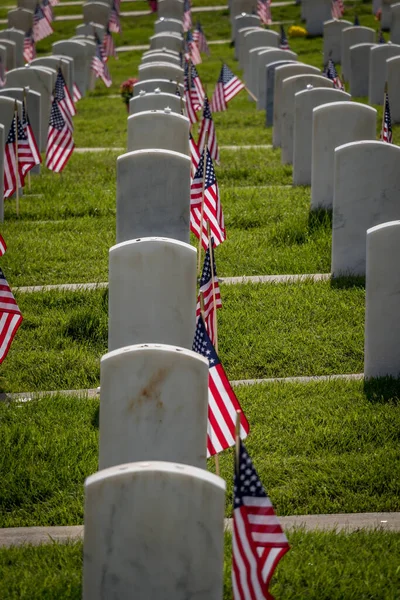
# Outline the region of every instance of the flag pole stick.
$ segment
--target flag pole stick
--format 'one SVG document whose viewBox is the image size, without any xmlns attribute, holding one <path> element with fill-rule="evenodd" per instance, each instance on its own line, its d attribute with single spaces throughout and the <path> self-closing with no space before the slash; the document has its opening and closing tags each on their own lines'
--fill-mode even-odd
<svg viewBox="0 0 400 600">
<path fill-rule="evenodd" d="M 241 411 L 237 410 L 236 416 L 235 431 L 235 469 L 236 473 L 238 473 L 239 465 L 240 443 L 240 429 L 241 415 Z"/>
<path fill-rule="evenodd" d="M 384 139 L 383 138 L 384 127 L 385 119 L 385 113 L 386 99 L 386 95 L 388 91 L 388 85 L 386 81 L 384 91 L 384 93 L 383 113 L 382 114 L 382 123 L 381 127 L 380 140 Z"/>
<path fill-rule="evenodd" d="M 199 275 L 201 267 L 202 247 L 203 226 L 204 210 L 204 199 L 205 189 L 206 167 L 207 160 L 208 138 L 208 131 L 205 138 L 205 145 L 203 151 L 204 160 L 203 167 L 203 173 L 202 196 L 201 208 L 200 227 L 199 237 L 198 252 L 198 264 L 197 269 Z"/>
<path fill-rule="evenodd" d="M 16 214 L 19 218 L 19 177 L 18 144 L 18 110 L 16 101 L 15 100 L 14 116 L 16 125 L 15 128 L 15 149 L 16 171 Z"/>
<path fill-rule="evenodd" d="M 257 97 L 249 90 L 247 86 L 244 87 L 244 88 L 253 100 L 256 102 L 258 101 Z"/>
<path fill-rule="evenodd" d="M 218 339 L 217 318 L 217 313 L 216 298 L 214 282 L 215 273 L 214 272 L 214 250 L 212 246 L 211 240 L 211 236 L 210 225 L 207 221 L 207 228 L 208 238 L 210 253 L 211 273 L 212 285 L 213 305 L 214 313 L 213 317 L 214 319 L 215 343 L 215 349 L 218 355 Z"/>
</svg>

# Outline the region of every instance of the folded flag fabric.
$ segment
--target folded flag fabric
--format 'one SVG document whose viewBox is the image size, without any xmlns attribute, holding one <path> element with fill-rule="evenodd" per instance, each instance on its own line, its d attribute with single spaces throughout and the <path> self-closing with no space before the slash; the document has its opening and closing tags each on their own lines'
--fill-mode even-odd
<svg viewBox="0 0 400 600">
<path fill-rule="evenodd" d="M 196 319 L 201 315 L 201 294 L 204 302 L 203 311 L 203 317 L 207 332 L 213 345 L 216 346 L 217 335 L 216 328 L 216 310 L 222 307 L 221 297 L 219 283 L 216 271 L 216 267 L 214 255 L 214 242 L 212 238 L 206 251 L 200 283 L 199 295 L 197 300 L 196 311 Z"/>
</svg>

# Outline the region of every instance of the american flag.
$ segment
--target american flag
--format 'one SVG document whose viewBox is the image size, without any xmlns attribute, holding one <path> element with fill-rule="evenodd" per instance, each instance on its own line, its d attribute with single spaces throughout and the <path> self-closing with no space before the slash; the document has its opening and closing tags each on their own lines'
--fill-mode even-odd
<svg viewBox="0 0 400 600">
<path fill-rule="evenodd" d="M 193 96 L 193 101 L 196 105 L 198 110 L 202 108 L 204 101 L 205 97 L 205 93 L 200 77 L 196 68 L 194 64 L 190 62 L 190 72 L 192 85 L 192 90 L 191 92 Z M 194 85 L 194 91 L 193 89 Z"/>
<path fill-rule="evenodd" d="M 216 334 L 216 316 L 214 308 L 214 295 L 215 297 L 215 308 L 217 309 L 222 307 L 219 283 L 216 272 L 216 267 L 213 248 L 215 243 L 212 238 L 206 251 L 200 283 L 199 295 L 196 308 L 196 319 L 201 315 L 201 307 L 200 294 L 203 294 L 204 304 L 204 312 L 203 316 L 207 332 L 213 345 L 215 346 L 217 337 Z M 211 268 L 211 255 L 213 263 L 213 268 Z"/>
<path fill-rule="evenodd" d="M 104 53 L 106 57 L 113 57 L 117 59 L 118 58 L 115 46 L 111 32 L 108 26 L 107 27 L 104 35 L 103 42 L 103 47 Z"/>
<path fill-rule="evenodd" d="M 192 27 L 191 8 L 191 1 L 189 0 L 184 0 L 184 5 L 183 26 L 183 31 L 185 32 L 189 31 Z"/>
<path fill-rule="evenodd" d="M 192 170 L 191 168 L 192 176 L 193 177 L 197 170 L 199 164 L 200 158 L 200 153 L 197 145 L 191 133 L 189 133 L 189 144 L 191 156 Z"/>
<path fill-rule="evenodd" d="M 380 26 L 378 33 L 378 44 L 385 44 L 386 42 L 386 41 L 383 35 L 382 29 Z"/>
<path fill-rule="evenodd" d="M 190 202 L 190 229 L 199 240 L 201 235 L 203 249 L 207 250 L 209 243 L 208 236 L 207 223 L 209 223 L 212 237 L 213 236 L 215 245 L 218 245 L 226 239 L 226 233 L 224 223 L 224 219 L 217 182 L 210 153 L 207 148 L 206 153 L 206 169 L 204 175 L 204 159 L 205 153 L 203 150 L 198 167 L 191 183 Z M 204 205 L 203 202 L 203 181 L 204 183 Z M 202 203 L 203 205 L 203 215 L 202 212 Z"/>
<path fill-rule="evenodd" d="M 73 83 L 73 99 L 74 103 L 77 103 L 82 97 L 82 95 L 76 83 Z"/>
<path fill-rule="evenodd" d="M 280 28 L 280 37 L 279 48 L 283 50 L 288 50 L 290 49 L 285 31 L 283 25 L 281 25 Z"/>
<path fill-rule="evenodd" d="M 58 69 L 56 81 L 54 91 L 54 96 L 58 103 L 59 107 L 66 122 L 70 125 L 71 131 L 73 130 L 72 116 L 76 114 L 75 106 L 72 98 L 67 86 L 63 75 L 60 66 Z"/>
<path fill-rule="evenodd" d="M 257 0 L 257 13 L 260 19 L 261 23 L 265 25 L 269 25 L 272 23 L 271 6 L 271 0 Z"/>
<path fill-rule="evenodd" d="M 53 30 L 51 26 L 40 5 L 38 3 L 34 12 L 33 23 L 33 38 L 35 42 L 37 42 L 52 34 Z"/>
<path fill-rule="evenodd" d="M 334 63 L 333 63 L 332 59 L 329 59 L 327 67 L 325 73 L 326 77 L 333 81 L 333 84 L 335 89 L 344 90 L 344 86 L 340 78 L 337 73 Z"/>
<path fill-rule="evenodd" d="M 344 13 L 344 5 L 343 0 L 332 0 L 331 7 L 331 13 L 332 19 L 341 19 Z"/>
<path fill-rule="evenodd" d="M 18 145 L 18 169 L 21 187 L 23 187 L 25 183 L 25 176 L 37 163 L 34 155 L 31 148 L 27 134 L 20 119 L 16 116 L 17 127 Z"/>
<path fill-rule="evenodd" d="M 7 246 L 5 241 L 1 234 L 0 235 L 0 257 L 4 255 L 7 249 Z"/>
<path fill-rule="evenodd" d="M 199 49 L 197 45 L 193 40 L 193 36 L 190 30 L 186 32 L 186 38 L 185 42 L 186 46 L 186 58 L 192 61 L 193 65 L 200 64 L 202 61 L 200 54 Z"/>
<path fill-rule="evenodd" d="M 24 37 L 23 54 L 24 59 L 26 63 L 30 63 L 34 59 L 36 55 L 35 43 L 33 35 L 33 30 L 31 29 L 26 32 Z"/>
<path fill-rule="evenodd" d="M 211 102 L 211 110 L 214 112 L 225 111 L 227 107 L 227 103 L 238 93 L 245 87 L 242 81 L 231 71 L 227 65 L 223 64 L 220 74 Z"/>
<path fill-rule="evenodd" d="M 51 3 L 47 0 L 42 0 L 42 4 L 41 4 L 43 12 L 50 24 L 54 19 L 54 17 Z"/>
<path fill-rule="evenodd" d="M 359 19 L 358 14 L 355 14 L 354 23 L 353 25 L 356 26 L 360 26 L 360 23 Z"/>
<path fill-rule="evenodd" d="M 198 146 L 201 154 L 205 145 L 207 134 L 208 136 L 208 148 L 210 152 L 212 158 L 219 164 L 219 148 L 217 142 L 214 123 L 212 118 L 212 114 L 210 108 L 209 102 L 206 96 L 204 100 L 203 116 L 200 128 Z"/>
<path fill-rule="evenodd" d="M 6 73 L 4 64 L 0 56 L 0 88 L 4 87 L 6 83 Z"/>
<path fill-rule="evenodd" d="M 235 439 L 236 416 L 241 407 L 234 393 L 221 363 L 207 333 L 204 322 L 201 316 L 198 318 L 192 350 L 207 358 L 209 362 L 208 407 L 207 450 L 208 458 L 234 445 Z M 249 423 L 241 411 L 241 437 L 246 437 L 249 431 Z"/>
<path fill-rule="evenodd" d="M 74 143 L 71 130 L 65 121 L 59 108 L 57 100 L 53 98 L 50 117 L 47 143 L 46 154 L 46 167 L 55 172 L 61 172 L 66 165 L 74 149 Z"/>
<path fill-rule="evenodd" d="M 53 7 L 59 4 L 59 0 L 50 0 L 50 3 Z"/>
<path fill-rule="evenodd" d="M 381 139 L 383 142 L 392 143 L 393 136 L 392 133 L 391 112 L 390 109 L 389 98 L 387 90 L 385 90 L 384 101 L 384 112 L 382 128 L 381 135 Z"/>
<path fill-rule="evenodd" d="M 110 75 L 106 62 L 106 58 L 104 54 L 103 48 L 101 44 L 100 39 L 96 33 L 95 37 L 96 45 L 96 52 L 93 57 L 91 67 L 96 76 L 101 78 L 107 87 L 109 87 L 112 85 L 112 81 Z"/>
<path fill-rule="evenodd" d="M 117 33 L 121 33 L 121 27 L 119 15 L 119 10 L 114 0 L 112 6 L 110 13 L 108 25 L 108 29 L 112 32 Z"/>
<path fill-rule="evenodd" d="M 28 139 L 31 150 L 33 156 L 35 161 L 35 165 L 41 164 L 42 160 L 36 140 L 35 136 L 30 123 L 28 114 L 25 106 L 25 102 L 23 102 L 22 109 L 22 125 L 25 133 Z"/>
<path fill-rule="evenodd" d="M 16 115 L 14 115 L 5 145 L 4 164 L 4 198 L 10 197 L 15 193 L 17 188 L 18 170 L 16 155 Z"/>
<path fill-rule="evenodd" d="M 238 464 L 235 465 L 232 552 L 233 556 L 232 571 L 233 600 L 274 600 L 268 589 L 274 571 L 279 561 L 290 548 L 288 541 L 276 515 L 271 502 L 264 489 L 244 444 L 240 440 Z"/>
<path fill-rule="evenodd" d="M 0 270 L 0 365 L 6 357 L 14 337 L 23 319 L 22 315 L 9 286 L 1 269 Z"/>
<path fill-rule="evenodd" d="M 210 53 L 210 52 L 208 44 L 203 30 L 201 25 L 199 21 L 198 21 L 195 29 L 193 33 L 193 38 L 199 49 L 200 53 L 204 53 L 208 55 L 209 57 Z"/>
</svg>

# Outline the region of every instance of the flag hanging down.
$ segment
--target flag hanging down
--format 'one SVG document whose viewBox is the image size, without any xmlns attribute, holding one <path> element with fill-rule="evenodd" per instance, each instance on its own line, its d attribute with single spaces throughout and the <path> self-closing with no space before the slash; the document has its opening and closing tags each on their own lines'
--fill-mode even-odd
<svg viewBox="0 0 400 600">
<path fill-rule="evenodd" d="M 193 38 L 199 49 L 200 53 L 204 53 L 210 56 L 210 52 L 206 37 L 199 21 L 198 21 L 195 29 L 193 33 Z"/>
<path fill-rule="evenodd" d="M 288 541 L 276 515 L 271 502 L 264 489 L 244 444 L 240 440 L 238 464 L 235 465 L 234 488 L 233 531 L 232 542 L 232 576 L 233 600 L 274 600 L 268 589 L 271 578 L 277 565 L 281 559 L 290 548 Z"/>
<path fill-rule="evenodd" d="M 208 99 L 206 96 L 204 100 L 203 116 L 200 128 L 198 145 L 200 153 L 202 153 L 206 142 L 206 138 L 208 134 L 208 139 L 207 143 L 210 154 L 213 159 L 219 164 L 219 149 L 216 137 L 215 126 L 213 121 Z"/>
<path fill-rule="evenodd" d="M 58 69 L 56 81 L 54 91 L 54 96 L 57 101 L 65 121 L 70 125 L 71 131 L 73 130 L 72 116 L 76 115 L 76 111 L 74 103 L 67 86 L 63 75 L 60 66 Z"/>
<path fill-rule="evenodd" d="M 186 110 L 191 126 L 198 120 L 196 112 L 197 108 L 197 104 L 193 103 L 193 96 L 189 87 L 194 88 L 193 81 L 189 85 L 189 80 L 185 73 L 184 95 L 186 102 Z"/>
<path fill-rule="evenodd" d="M 191 61 L 190 66 L 190 75 L 192 84 L 192 88 L 191 92 L 193 96 L 193 102 L 196 107 L 196 110 L 200 110 L 203 106 L 205 96 L 205 92 L 199 75 L 195 66 Z"/>
<path fill-rule="evenodd" d="M 82 97 L 82 95 L 76 83 L 73 83 L 73 99 L 74 103 L 77 103 Z"/>
<path fill-rule="evenodd" d="M 112 6 L 110 13 L 108 25 L 108 29 L 112 32 L 117 33 L 121 33 L 121 27 L 118 6 L 114 0 Z"/>
<path fill-rule="evenodd" d="M 198 319 L 192 350 L 207 358 L 209 362 L 208 407 L 207 450 L 207 457 L 212 456 L 234 445 L 235 441 L 235 431 L 237 411 L 242 410 L 208 335 L 201 315 Z M 249 431 L 249 423 L 241 411 L 241 435 L 244 439 Z"/>
<path fill-rule="evenodd" d="M 207 332 L 213 345 L 215 346 L 217 337 L 216 334 L 216 309 L 222 308 L 222 304 L 219 283 L 216 271 L 216 267 L 214 255 L 214 243 L 213 238 L 206 251 L 200 283 L 199 295 L 197 300 L 196 311 L 196 320 L 201 314 L 201 307 L 200 294 L 203 294 L 204 304 L 204 312 L 203 317 Z M 211 269 L 211 259 L 213 267 Z M 214 295 L 215 297 L 215 307 L 214 304 Z"/>
<path fill-rule="evenodd" d="M 279 48 L 283 50 L 288 50 L 290 49 L 285 31 L 283 25 L 281 25 L 280 28 L 280 37 Z"/>
<path fill-rule="evenodd" d="M 18 160 L 18 170 L 20 182 L 22 188 L 25 184 L 25 175 L 37 164 L 36 159 L 32 151 L 27 134 L 20 119 L 16 115 L 17 129 L 17 136 L 18 142 L 17 146 L 18 154 L 17 158 Z"/>
<path fill-rule="evenodd" d="M 333 63 L 332 59 L 329 59 L 325 74 L 326 77 L 332 80 L 335 89 L 344 90 L 344 86 L 340 78 L 337 73 L 334 63 Z"/>
<path fill-rule="evenodd" d="M 33 35 L 33 30 L 31 29 L 27 33 L 26 31 L 24 38 L 23 53 L 24 61 L 29 64 L 36 56 L 35 42 Z"/>
<path fill-rule="evenodd" d="M 356 26 L 360 26 L 360 23 L 359 18 L 357 13 L 356 12 L 354 19 L 354 24 L 352 25 Z"/>
<path fill-rule="evenodd" d="M 378 44 L 386 44 L 386 41 L 383 35 L 382 29 L 380 26 L 378 33 Z"/>
<path fill-rule="evenodd" d="M 61 172 L 65 167 L 74 149 L 74 143 L 72 135 L 72 131 L 64 119 L 61 112 L 56 99 L 53 99 L 51 108 L 46 153 L 46 167 L 55 172 Z"/>
<path fill-rule="evenodd" d="M 107 25 L 103 40 L 103 49 L 105 57 L 113 57 L 117 59 L 118 59 L 118 57 L 113 39 L 111 32 L 108 26 Z"/>
<path fill-rule="evenodd" d="M 271 0 L 257 0 L 257 13 L 259 17 L 262 24 L 267 25 L 271 25 L 272 23 L 271 6 Z"/>
<path fill-rule="evenodd" d="M 208 247 L 208 236 L 207 223 L 209 223 L 212 236 L 216 247 L 226 239 L 226 233 L 224 223 L 224 218 L 220 200 L 218 186 L 210 154 L 207 148 L 206 157 L 206 165 L 204 165 L 205 159 L 205 152 L 203 151 L 195 174 L 191 185 L 190 202 L 190 229 L 198 239 L 202 238 L 202 246 L 206 251 Z M 203 184 L 204 186 L 204 204 L 203 201 Z"/>
<path fill-rule="evenodd" d="M 183 20 L 183 31 L 185 32 L 189 31 L 192 27 L 191 8 L 191 0 L 184 0 L 183 11 L 184 9 Z"/>
<path fill-rule="evenodd" d="M 54 18 L 52 6 L 49 0 L 42 0 L 41 6 L 44 14 L 49 22 L 50 24 L 54 19 Z"/>
<path fill-rule="evenodd" d="M 200 64 L 202 61 L 200 54 L 199 49 L 193 38 L 193 35 L 189 29 L 186 33 L 185 45 L 186 49 L 185 54 L 187 59 L 189 59 L 192 61 L 193 65 Z"/>
<path fill-rule="evenodd" d="M 38 3 L 34 12 L 33 21 L 33 38 L 35 42 L 37 42 L 52 34 L 53 30 L 51 26 L 40 5 Z"/>
<path fill-rule="evenodd" d="M 23 102 L 22 109 L 22 126 L 27 137 L 35 163 L 35 165 L 41 164 L 42 160 L 36 140 L 33 130 L 30 123 L 28 114 L 25 106 L 25 102 Z"/>
<path fill-rule="evenodd" d="M 58 5 L 60 0 L 50 0 L 50 4 L 54 7 L 54 6 Z"/>
<path fill-rule="evenodd" d="M 197 170 L 199 164 L 200 158 L 200 153 L 197 145 L 190 132 L 189 135 L 189 144 L 191 156 L 191 160 L 192 166 L 191 171 L 192 177 L 193 177 Z"/>
<path fill-rule="evenodd" d="M 9 286 L 1 269 L 0 270 L 0 365 L 6 357 L 14 337 L 23 319 L 22 315 Z"/>
<path fill-rule="evenodd" d="M 18 176 L 18 168 L 16 154 L 16 141 L 17 137 L 16 132 L 17 125 L 16 120 L 16 115 L 14 115 L 5 145 L 4 164 L 4 198 L 11 197 L 16 192 Z"/>
<path fill-rule="evenodd" d="M 211 108 L 212 112 L 225 111 L 227 107 L 228 102 L 245 87 L 242 81 L 231 71 L 227 65 L 223 64 L 221 70 L 220 74 L 211 102 Z"/>
<path fill-rule="evenodd" d="M 344 13 L 344 5 L 343 0 L 332 0 L 331 7 L 331 13 L 332 19 L 341 19 Z"/>
<path fill-rule="evenodd" d="M 91 70 L 95 73 L 97 78 L 100 77 L 103 81 L 105 83 L 106 87 L 110 87 L 112 85 L 112 81 L 110 75 L 106 62 L 106 58 L 104 54 L 103 48 L 98 35 L 95 34 L 96 47 L 96 51 L 93 57 L 91 65 Z"/>
<path fill-rule="evenodd" d="M 391 113 L 390 109 L 389 98 L 387 89 L 386 88 L 384 99 L 384 112 L 382 128 L 381 135 L 381 139 L 383 142 L 392 143 L 393 136 L 392 135 L 392 130 Z"/>
<path fill-rule="evenodd" d="M 7 249 L 7 246 L 5 241 L 1 234 L 0 235 L 0 257 L 4 255 Z"/>
<path fill-rule="evenodd" d="M 6 82 L 6 73 L 5 66 L 0 56 L 0 88 L 2 88 L 5 86 Z"/>
</svg>

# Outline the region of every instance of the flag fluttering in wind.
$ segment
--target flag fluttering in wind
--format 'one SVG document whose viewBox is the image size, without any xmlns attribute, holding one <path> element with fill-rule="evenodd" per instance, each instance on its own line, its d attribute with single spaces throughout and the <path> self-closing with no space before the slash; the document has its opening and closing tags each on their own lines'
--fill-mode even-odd
<svg viewBox="0 0 400 600">
<path fill-rule="evenodd" d="M 35 42 L 37 42 L 45 38 L 53 33 L 53 30 L 49 21 L 45 15 L 41 7 L 38 3 L 34 12 L 33 21 L 33 38 Z"/>
<path fill-rule="evenodd" d="M 49 22 L 50 24 L 54 19 L 54 18 L 52 6 L 49 0 L 42 0 L 41 6 L 44 14 Z"/>
<path fill-rule="evenodd" d="M 0 270 L 0 365 L 6 357 L 14 337 L 18 329 L 22 322 L 23 318 L 20 310 L 13 295 L 5 277 L 1 269 Z"/>
<path fill-rule="evenodd" d="M 250 457 L 242 441 L 240 441 L 238 455 L 235 462 L 232 552 L 232 576 L 233 600 L 274 600 L 268 589 L 274 570 L 281 559 L 290 548 L 288 541 L 276 515 L 271 502 L 264 489 Z"/>
<path fill-rule="evenodd" d="M 18 177 L 18 169 L 16 152 L 17 136 L 17 127 L 16 114 L 14 114 L 8 134 L 5 146 L 4 163 L 4 198 L 9 198 L 16 192 Z"/>
<path fill-rule="evenodd" d="M 211 234 L 214 240 L 215 247 L 226 239 L 226 235 L 223 212 L 220 200 L 219 191 L 212 160 L 208 149 L 202 152 L 198 166 L 191 185 L 190 200 L 190 229 L 199 240 L 201 235 L 202 246 L 206 251 L 209 245 L 207 223 L 209 223 Z"/>
<path fill-rule="evenodd" d="M 96 51 L 93 57 L 91 65 L 92 70 L 96 75 L 96 77 L 100 77 L 103 81 L 105 83 L 106 87 L 110 87 L 112 85 L 112 81 L 110 75 L 106 62 L 106 58 L 104 52 L 99 36 L 95 32 Z"/>
<path fill-rule="evenodd" d="M 331 7 L 331 13 L 332 19 L 341 19 L 344 13 L 344 5 L 343 0 L 332 0 Z"/>
<path fill-rule="evenodd" d="M 246 87 L 241 80 L 232 72 L 226 64 L 223 63 L 220 74 L 211 102 L 211 108 L 212 112 L 225 111 L 227 107 L 227 103 L 242 90 Z"/>
<path fill-rule="evenodd" d="M 285 30 L 282 24 L 280 27 L 280 37 L 279 48 L 283 50 L 288 50 L 290 49 L 285 31 Z"/>
<path fill-rule="evenodd" d="M 184 4 L 183 8 L 184 12 L 183 17 L 183 31 L 185 32 L 189 31 L 192 27 L 191 8 L 191 0 L 184 0 Z"/>
<path fill-rule="evenodd" d="M 31 29 L 25 33 L 24 38 L 23 53 L 24 61 L 29 64 L 36 56 L 35 42 L 33 35 L 33 30 Z"/>
<path fill-rule="evenodd" d="M 325 72 L 325 76 L 331 80 L 335 89 L 344 90 L 344 86 L 339 76 L 338 76 L 336 68 L 332 60 L 333 59 L 329 59 L 327 67 Z"/>
<path fill-rule="evenodd" d="M 16 114 L 17 132 L 17 157 L 19 178 L 21 187 L 25 186 L 25 175 L 38 163 L 32 151 L 26 131 L 23 126 L 23 124 Z"/>
<path fill-rule="evenodd" d="M 111 8 L 108 25 L 108 29 L 112 32 L 117 33 L 121 33 L 121 28 L 118 5 L 116 4 L 115 0 L 113 0 L 112 8 Z"/>
<path fill-rule="evenodd" d="M 191 156 L 191 160 L 192 166 L 191 170 L 192 176 L 193 177 L 197 170 L 199 164 L 200 158 L 200 153 L 197 145 L 190 132 L 189 135 L 189 145 Z"/>
<path fill-rule="evenodd" d="M 27 137 L 35 163 L 35 165 L 41 164 L 42 160 L 36 140 L 35 136 L 30 123 L 24 100 L 22 107 L 22 126 Z"/>
<path fill-rule="evenodd" d="M 207 452 L 208 458 L 234 445 L 235 439 L 236 416 L 241 407 L 231 386 L 221 363 L 207 333 L 203 319 L 199 315 L 193 345 L 193 350 L 207 358 L 209 362 L 208 407 Z M 249 431 L 249 425 L 243 413 L 241 413 L 241 437 L 246 437 Z"/>
<path fill-rule="evenodd" d="M 200 294 L 203 294 L 204 306 L 204 310 L 203 317 L 207 332 L 213 345 L 216 346 L 216 318 L 215 309 L 221 308 L 222 304 L 219 284 L 216 271 L 216 267 L 214 253 L 214 243 L 211 237 L 211 242 L 206 251 L 200 283 L 199 295 L 196 308 L 196 319 L 201 315 L 201 307 Z"/>
<path fill-rule="evenodd" d="M 74 143 L 71 130 L 68 124 L 63 117 L 58 104 L 57 100 L 53 98 L 51 109 L 46 152 L 46 167 L 55 172 L 61 172 L 65 167 L 74 149 Z"/>
<path fill-rule="evenodd" d="M 72 132 L 73 128 L 72 118 L 76 113 L 76 111 L 74 103 L 67 86 L 63 75 L 60 66 L 58 69 L 56 81 L 54 91 L 54 96 L 58 103 L 61 112 L 64 119 L 69 125 Z"/>
<path fill-rule="evenodd" d="M 383 142 L 392 143 L 393 138 L 392 131 L 392 127 L 390 106 L 388 92 L 386 87 L 384 97 L 384 113 L 383 118 L 382 129 L 380 138 Z"/>
<path fill-rule="evenodd" d="M 73 99 L 74 103 L 77 103 L 82 97 L 82 95 L 76 83 L 74 81 L 73 86 Z"/>
<path fill-rule="evenodd" d="M 191 125 L 198 120 L 197 117 L 196 112 L 202 108 L 204 100 L 205 94 L 201 81 L 196 68 L 191 61 L 185 59 L 184 72 L 184 84 L 186 104 L 186 108 Z"/>
<path fill-rule="evenodd" d="M 186 58 L 191 60 L 193 65 L 200 64 L 202 61 L 200 54 L 199 49 L 193 38 L 193 35 L 189 29 L 186 33 L 185 45 L 186 47 Z"/>
<path fill-rule="evenodd" d="M 206 38 L 200 22 L 198 21 L 195 29 L 193 33 L 193 38 L 199 49 L 200 53 L 204 53 L 208 55 L 209 57 L 210 53 L 210 52 Z"/>
<path fill-rule="evenodd" d="M 257 0 L 257 13 L 259 17 L 262 24 L 267 25 L 271 25 L 272 21 L 271 8 L 271 0 Z"/>
<path fill-rule="evenodd" d="M 117 59 L 118 57 L 113 39 L 112 34 L 108 26 L 107 25 L 103 40 L 103 49 L 105 57 L 113 57 Z"/>
<path fill-rule="evenodd" d="M 7 246 L 5 241 L 1 234 L 0 235 L 0 257 L 4 255 L 7 249 Z"/>
<path fill-rule="evenodd" d="M 212 118 L 212 114 L 210 108 L 209 102 L 206 96 L 204 100 L 203 116 L 200 128 L 198 145 L 200 153 L 202 153 L 205 146 L 206 139 L 208 135 L 208 140 L 207 144 L 211 157 L 219 164 L 219 148 L 217 142 L 215 130 L 215 126 Z"/>
<path fill-rule="evenodd" d="M 6 73 L 5 66 L 0 56 L 0 88 L 2 88 L 5 86 L 6 82 Z"/>
</svg>

